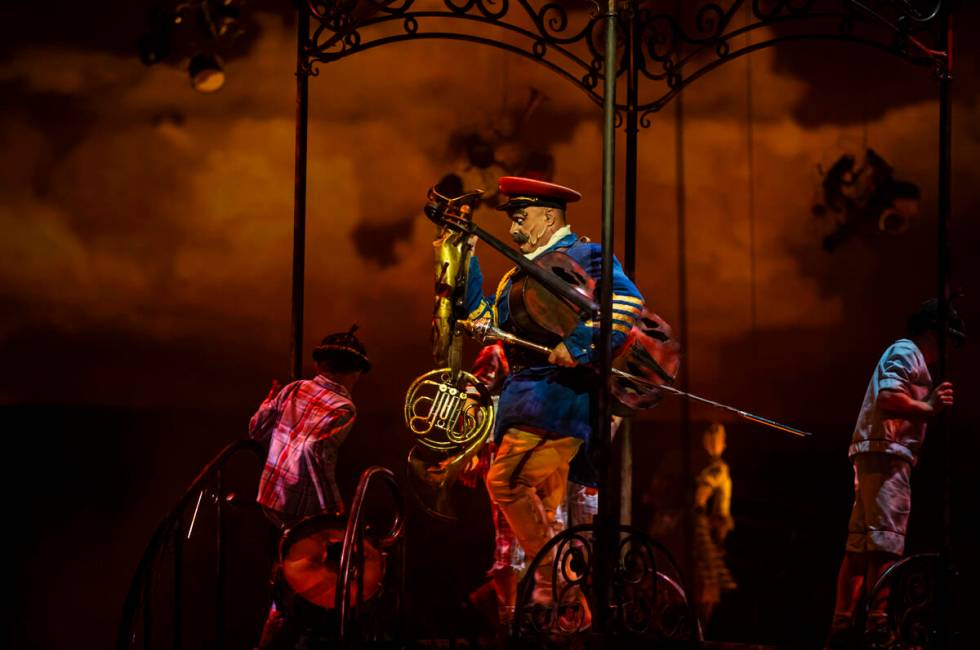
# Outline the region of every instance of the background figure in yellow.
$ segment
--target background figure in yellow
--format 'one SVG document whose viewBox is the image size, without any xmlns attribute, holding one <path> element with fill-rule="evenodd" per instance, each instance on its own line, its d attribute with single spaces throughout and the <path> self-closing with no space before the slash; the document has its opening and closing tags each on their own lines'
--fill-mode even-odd
<svg viewBox="0 0 980 650">
<path fill-rule="evenodd" d="M 728 464 L 721 458 L 726 446 L 726 435 L 724 426 L 719 423 L 712 423 L 704 433 L 702 443 L 709 456 L 709 462 L 700 472 L 697 478 L 695 491 L 694 546 L 696 588 L 695 595 L 700 623 L 706 627 L 716 606 L 720 601 L 722 591 L 736 590 L 737 586 L 724 560 L 725 551 L 723 545 L 725 539 L 734 526 L 730 511 L 732 484 Z"/>
</svg>

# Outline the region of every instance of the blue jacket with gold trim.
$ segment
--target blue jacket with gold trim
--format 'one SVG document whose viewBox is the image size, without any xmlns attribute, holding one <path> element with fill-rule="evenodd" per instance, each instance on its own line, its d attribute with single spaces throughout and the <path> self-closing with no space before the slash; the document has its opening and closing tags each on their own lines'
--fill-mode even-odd
<svg viewBox="0 0 980 650">
<path fill-rule="evenodd" d="M 542 364 L 521 368 L 509 376 L 502 387 L 495 426 L 495 438 L 498 442 L 508 428 L 526 425 L 564 436 L 570 436 L 589 441 L 592 429 L 592 415 L 595 404 L 595 373 L 587 367 L 565 368 L 549 364 L 542 358 Z M 515 268 L 504 275 L 493 295 L 485 297 L 482 292 L 483 279 L 478 260 L 475 255 L 471 260 L 468 279 L 466 306 L 470 320 L 490 317 L 494 325 L 506 330 L 511 330 L 508 299 Z M 613 317 L 612 346 L 614 350 L 622 345 L 643 308 L 643 299 L 638 289 L 623 271 L 619 261 L 614 258 L 613 275 Z M 600 289 L 602 257 L 600 244 L 587 242 L 571 232 L 541 253 L 561 250 L 574 259 L 596 282 Z M 596 359 L 596 343 L 599 337 L 599 321 L 584 321 L 563 341 L 571 356 L 584 366 Z"/>
</svg>

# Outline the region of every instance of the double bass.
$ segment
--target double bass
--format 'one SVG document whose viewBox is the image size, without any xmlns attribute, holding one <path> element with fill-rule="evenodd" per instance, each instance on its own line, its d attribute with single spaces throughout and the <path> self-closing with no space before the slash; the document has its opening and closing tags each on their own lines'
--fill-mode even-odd
<svg viewBox="0 0 980 650">
<path fill-rule="evenodd" d="M 459 198 L 451 200 L 432 188 L 424 211 L 428 218 L 440 226 L 479 238 L 519 267 L 521 273 L 512 281 L 509 306 L 514 320 L 528 333 L 523 336 L 501 330 L 488 323 L 460 321 L 456 324 L 483 343 L 498 341 L 547 354 L 584 319 L 597 320 L 600 316 L 599 306 L 594 297 L 595 285 L 588 274 L 569 256 L 559 251 L 548 252 L 531 262 L 469 219 L 472 208 L 470 204 L 480 198 L 482 190 L 466 193 L 465 210 L 461 210 Z M 609 389 L 615 400 L 617 414 L 626 415 L 657 405 L 664 394 L 671 394 L 721 409 L 745 419 L 800 437 L 810 437 L 810 433 L 677 388 L 673 385 L 680 365 L 680 346 L 673 337 L 670 326 L 662 318 L 644 309 L 629 333 L 626 342 L 615 350 L 609 380 Z"/>
<path fill-rule="evenodd" d="M 561 251 L 547 252 L 531 262 L 469 219 L 471 208 L 461 209 L 459 199 L 449 199 L 433 188 L 429 191 L 425 213 L 431 220 L 443 227 L 468 235 L 474 235 L 505 256 L 520 269 L 512 280 L 508 304 L 512 319 L 521 337 L 507 342 L 518 345 L 525 341 L 537 345 L 531 349 L 552 348 L 568 336 L 584 320 L 597 320 L 601 314 L 595 295 L 596 282 L 572 257 Z M 625 415 L 657 405 L 662 396 L 660 386 L 674 383 L 680 364 L 680 346 L 673 337 L 669 325 L 657 315 L 644 310 L 629 333 L 626 342 L 615 351 L 613 367 L 621 372 L 610 376 L 609 389 L 616 401 L 618 414 Z M 479 190 L 465 194 L 471 204 L 483 194 Z"/>
</svg>

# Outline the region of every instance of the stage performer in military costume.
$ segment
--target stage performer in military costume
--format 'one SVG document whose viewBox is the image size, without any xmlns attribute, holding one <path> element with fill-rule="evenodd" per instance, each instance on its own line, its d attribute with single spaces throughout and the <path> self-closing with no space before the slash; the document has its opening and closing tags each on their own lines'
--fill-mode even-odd
<svg viewBox="0 0 980 650">
<path fill-rule="evenodd" d="M 487 483 L 490 496 L 503 513 L 528 557 L 534 557 L 553 535 L 557 508 L 565 498 L 570 461 L 592 435 L 597 375 L 588 365 L 598 357 L 599 322 L 584 321 L 551 350 L 547 360 L 539 354 L 511 348 L 507 350 L 511 371 L 502 388 L 495 426 L 496 454 L 488 472 Z M 555 184 L 527 178 L 505 177 L 499 180 L 500 191 L 510 199 L 497 209 L 505 211 L 511 222 L 510 234 L 525 257 L 532 261 L 547 252 L 561 251 L 573 258 L 597 283 L 601 282 L 601 247 L 575 234 L 566 220 L 566 205 L 582 198 L 577 191 Z M 472 256 L 467 291 L 467 311 L 471 320 L 490 319 L 493 325 L 520 334 L 509 313 L 509 293 L 516 268 L 503 276 L 493 295 L 483 296 L 479 260 Z M 635 285 L 625 275 L 618 261 L 613 261 L 613 350 L 623 343 L 643 308 L 643 299 Z M 535 603 L 551 604 L 553 579 L 550 562 L 543 562 L 536 573 Z"/>
<path fill-rule="evenodd" d="M 492 566 L 488 573 L 490 581 L 470 594 L 470 602 L 479 607 L 488 589 L 494 593 L 496 605 L 496 618 L 490 617 L 497 625 L 499 638 L 505 645 L 514 616 L 518 582 L 527 565 L 525 554 L 500 508 L 491 501 L 491 515 L 495 531 L 495 546 Z M 571 462 L 565 500 L 556 510 L 555 535 L 568 527 L 591 523 L 598 510 L 598 493 L 594 469 L 584 446 Z M 493 396 L 494 407 L 497 408 L 501 388 L 510 371 L 503 344 L 499 342 L 481 348 L 471 371 L 487 388 Z M 488 443 L 459 479 L 462 484 L 471 488 L 475 487 L 478 480 L 484 482 L 495 452 L 495 444 Z M 613 416 L 613 436 L 622 419 L 618 416 Z"/>
</svg>

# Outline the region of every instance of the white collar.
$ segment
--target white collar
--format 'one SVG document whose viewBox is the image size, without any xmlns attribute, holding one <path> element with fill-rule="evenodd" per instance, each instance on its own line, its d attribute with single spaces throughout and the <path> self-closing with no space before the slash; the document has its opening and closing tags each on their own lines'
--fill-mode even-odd
<svg viewBox="0 0 980 650">
<path fill-rule="evenodd" d="M 563 238 L 570 234 L 571 234 L 571 225 L 565 225 L 554 233 L 546 243 L 530 253 L 524 254 L 524 257 L 529 260 L 532 260 L 539 256 Z"/>
</svg>

